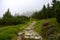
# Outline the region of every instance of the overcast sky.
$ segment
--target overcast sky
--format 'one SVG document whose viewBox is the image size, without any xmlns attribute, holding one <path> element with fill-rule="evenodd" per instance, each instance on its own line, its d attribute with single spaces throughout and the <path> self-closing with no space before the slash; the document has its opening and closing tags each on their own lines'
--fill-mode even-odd
<svg viewBox="0 0 60 40">
<path fill-rule="evenodd" d="M 52 2 L 52 0 L 0 0 L 0 16 L 2 16 L 7 10 L 9 8 L 12 15 L 16 14 L 14 13 L 18 13 L 22 14 L 22 12 L 31 11 L 41 10 L 41 9 L 45 3 L 46 6 L 49 2 L 50 6 Z"/>
</svg>

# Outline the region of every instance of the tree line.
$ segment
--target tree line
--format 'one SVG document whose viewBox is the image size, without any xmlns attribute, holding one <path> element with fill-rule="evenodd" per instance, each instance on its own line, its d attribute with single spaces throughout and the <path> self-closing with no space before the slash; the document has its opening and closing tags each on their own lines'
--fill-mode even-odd
<svg viewBox="0 0 60 40">
<path fill-rule="evenodd" d="M 31 17 L 35 19 L 42 19 L 53 18 L 54 17 L 58 20 L 56 21 L 60 23 L 60 1 L 53 0 L 52 2 L 52 6 L 53 7 L 49 6 L 49 3 L 46 8 L 45 4 L 42 9 L 43 10 L 37 11 L 39 12 L 34 12 L 32 16 Z M 8 8 L 7 13 L 6 11 L 2 18 L 0 18 L 0 25 L 14 25 L 24 23 L 29 20 L 29 17 L 23 16 L 12 16 L 9 10 Z"/>
<path fill-rule="evenodd" d="M 8 8 L 7 13 L 6 11 L 2 18 L 0 18 L 0 25 L 5 25 L 3 26 L 8 25 L 15 25 L 24 23 L 30 20 L 29 19 L 29 18 L 25 16 L 21 16 L 17 15 L 18 16 L 12 16 Z"/>
<path fill-rule="evenodd" d="M 52 7 L 48 5 L 50 4 L 48 4 L 46 8 L 45 4 L 42 9 L 43 10 L 37 11 L 39 12 L 34 12 L 34 14 L 30 17 L 37 19 L 41 19 L 54 18 L 54 17 L 58 20 L 56 21 L 60 23 L 60 1 L 54 0 L 52 0 Z"/>
</svg>

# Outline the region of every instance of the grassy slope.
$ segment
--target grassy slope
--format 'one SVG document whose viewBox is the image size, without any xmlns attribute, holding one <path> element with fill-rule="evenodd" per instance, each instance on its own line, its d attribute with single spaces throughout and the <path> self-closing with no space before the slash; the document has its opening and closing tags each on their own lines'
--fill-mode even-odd
<svg viewBox="0 0 60 40">
<path fill-rule="evenodd" d="M 57 23 L 55 18 L 49 18 L 51 19 L 46 19 L 40 20 L 36 20 L 37 24 L 36 22 L 34 30 L 38 32 L 40 35 L 41 33 L 41 28 L 43 23 L 45 22 L 49 22 L 50 24 L 54 24 L 56 26 L 57 32 L 56 33 L 60 32 L 60 28 L 58 23 Z"/>
<path fill-rule="evenodd" d="M 31 19 L 30 18 L 30 22 L 23 24 L 11 26 L 4 27 L 0 28 L 0 40 L 11 40 L 12 37 L 14 39 L 12 40 L 16 40 L 17 36 L 16 35 L 17 33 L 25 28 L 31 23 Z M 37 23 L 35 25 L 35 29 L 34 27 L 35 31 L 37 31 L 40 35 L 41 33 L 41 28 L 43 23 L 46 22 L 50 22 L 50 24 L 54 24 L 56 26 L 57 30 L 57 32 L 60 32 L 60 29 L 58 23 L 57 23 L 55 18 L 50 18 L 52 19 L 46 19 L 40 20 L 36 20 Z"/>
<path fill-rule="evenodd" d="M 16 40 L 17 36 L 16 36 L 18 32 L 22 30 L 26 27 L 32 22 L 30 20 L 30 22 L 23 24 L 11 26 L 1 27 L 0 30 L 0 40 L 11 40 L 12 37 L 14 39 L 12 40 Z"/>
</svg>

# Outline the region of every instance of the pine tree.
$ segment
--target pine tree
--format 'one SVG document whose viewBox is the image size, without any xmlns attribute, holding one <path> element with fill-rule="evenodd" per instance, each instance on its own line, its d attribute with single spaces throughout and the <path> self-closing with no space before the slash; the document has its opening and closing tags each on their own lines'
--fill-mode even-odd
<svg viewBox="0 0 60 40">
<path fill-rule="evenodd" d="M 47 18 L 47 9 L 45 5 L 44 5 L 42 10 L 41 13 L 42 18 L 45 18 L 43 19 Z"/>
<path fill-rule="evenodd" d="M 3 15 L 3 18 L 11 18 L 12 16 L 8 8 L 7 12 Z"/>
<path fill-rule="evenodd" d="M 56 18 L 58 23 L 60 23 L 60 1 L 57 1 L 55 10 L 56 12 Z"/>
<path fill-rule="evenodd" d="M 51 9 L 48 3 L 47 8 L 47 17 L 50 18 L 51 18 L 51 10 L 50 12 Z"/>
<path fill-rule="evenodd" d="M 48 3 L 47 8 L 47 17 L 50 18 L 54 17 L 55 15 L 55 13 L 53 13 L 52 9 Z"/>
<path fill-rule="evenodd" d="M 55 11 L 56 4 L 56 0 L 53 0 L 52 6 L 53 4 L 52 9 L 53 16 L 54 15 L 56 15 L 56 9 Z"/>
<path fill-rule="evenodd" d="M 9 13 L 9 8 L 7 11 L 3 16 L 2 24 L 5 25 L 10 25 L 11 24 L 12 16 L 10 12 Z"/>
</svg>

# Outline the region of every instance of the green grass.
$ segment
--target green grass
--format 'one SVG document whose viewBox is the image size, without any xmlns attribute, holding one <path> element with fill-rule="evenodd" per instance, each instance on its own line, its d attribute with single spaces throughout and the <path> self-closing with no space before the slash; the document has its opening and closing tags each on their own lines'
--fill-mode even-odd
<svg viewBox="0 0 60 40">
<path fill-rule="evenodd" d="M 17 34 L 20 30 L 21 31 L 28 26 L 31 22 L 31 21 L 24 24 L 22 24 L 10 26 L 1 27 L 0 30 L 0 40 L 16 40 L 17 36 Z"/>
<path fill-rule="evenodd" d="M 33 29 L 41 35 L 41 31 L 42 25 L 44 22 L 49 22 L 49 23 L 54 25 L 55 27 L 56 25 L 56 30 L 57 28 L 56 33 L 60 32 L 60 27 L 58 26 L 60 26 L 57 22 L 55 18 L 49 18 L 51 19 L 46 19 L 40 20 L 36 20 L 37 23 L 34 25 L 36 27 Z"/>
<path fill-rule="evenodd" d="M 25 28 L 32 22 L 31 18 L 30 21 L 24 24 L 22 24 L 10 26 L 1 27 L 0 30 L 0 40 L 16 40 L 17 36 L 17 33 L 20 31 L 24 30 L 24 28 Z M 51 18 L 49 19 L 37 20 L 36 19 L 36 24 L 34 26 L 34 30 L 40 34 L 41 36 L 41 32 L 42 24 L 45 22 L 49 22 L 51 24 L 55 25 L 57 29 L 57 33 L 59 33 L 60 31 L 60 25 L 57 23 L 55 18 Z"/>
</svg>

